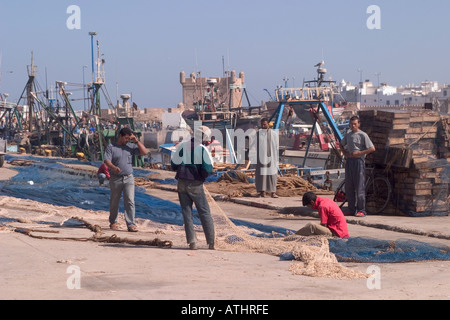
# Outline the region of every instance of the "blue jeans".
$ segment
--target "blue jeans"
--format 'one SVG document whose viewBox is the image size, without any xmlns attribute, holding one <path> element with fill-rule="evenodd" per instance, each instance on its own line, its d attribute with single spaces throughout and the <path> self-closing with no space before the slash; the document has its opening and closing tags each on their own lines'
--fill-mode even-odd
<svg viewBox="0 0 450 320">
<path fill-rule="evenodd" d="M 112 175 L 109 182 L 111 195 L 110 196 L 110 213 L 109 220 L 110 224 L 117 223 L 117 220 L 119 208 L 119 204 L 123 193 L 125 216 L 127 227 L 135 226 L 135 184 L 134 177 L 132 174 L 127 176 L 120 176 Z"/>
<path fill-rule="evenodd" d="M 178 181 L 178 193 L 184 221 L 187 243 L 196 243 L 197 239 L 194 228 L 192 206 L 195 204 L 206 238 L 207 244 L 214 244 L 215 238 L 215 233 L 213 220 L 210 212 L 210 208 L 204 192 L 204 187 L 202 181 L 195 181 L 180 179 Z"/>
</svg>

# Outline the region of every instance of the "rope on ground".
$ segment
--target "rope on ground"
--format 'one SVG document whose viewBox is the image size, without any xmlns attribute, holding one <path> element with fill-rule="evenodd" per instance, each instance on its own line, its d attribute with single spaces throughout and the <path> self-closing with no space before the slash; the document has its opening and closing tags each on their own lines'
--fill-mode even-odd
<svg viewBox="0 0 450 320">
<path fill-rule="evenodd" d="M 81 222 L 91 231 L 95 233 L 92 237 L 87 238 L 71 237 L 52 237 L 40 236 L 33 234 L 37 232 L 44 233 L 59 233 L 59 231 L 45 230 L 38 229 L 20 228 L 13 228 L 13 231 L 19 233 L 23 234 L 35 239 L 44 240 L 74 241 L 78 241 L 85 242 L 89 241 L 101 243 L 124 244 L 136 245 L 143 246 L 153 246 L 163 248 L 171 248 L 173 245 L 172 241 L 161 240 L 158 238 L 151 240 L 144 240 L 140 239 L 138 240 L 118 237 L 115 233 L 111 236 L 102 236 L 103 232 L 101 227 L 97 225 L 94 225 L 78 217 L 74 217 L 71 219 L 77 220 Z"/>
</svg>

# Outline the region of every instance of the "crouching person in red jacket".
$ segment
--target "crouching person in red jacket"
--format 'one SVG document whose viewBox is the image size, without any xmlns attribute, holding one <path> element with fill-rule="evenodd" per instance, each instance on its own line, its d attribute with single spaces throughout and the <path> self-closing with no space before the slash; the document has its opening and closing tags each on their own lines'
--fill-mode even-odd
<svg viewBox="0 0 450 320">
<path fill-rule="evenodd" d="M 341 238 L 349 238 L 349 234 L 346 220 L 342 211 L 336 203 L 332 199 L 318 197 L 314 192 L 308 192 L 303 195 L 303 205 L 318 211 L 321 222 L 320 224 L 309 223 L 303 228 L 296 232 L 297 235 L 306 236 L 316 235 L 333 236 Z"/>
<path fill-rule="evenodd" d="M 97 174 L 98 174 L 99 184 L 102 185 L 104 184 L 105 180 L 110 180 L 110 175 L 108 166 L 104 163 L 102 163 L 102 164 L 99 168 Z"/>
</svg>

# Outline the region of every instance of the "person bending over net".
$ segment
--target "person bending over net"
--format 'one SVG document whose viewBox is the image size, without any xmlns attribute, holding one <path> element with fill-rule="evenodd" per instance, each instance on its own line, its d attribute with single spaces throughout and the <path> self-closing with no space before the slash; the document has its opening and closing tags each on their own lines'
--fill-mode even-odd
<svg viewBox="0 0 450 320">
<path fill-rule="evenodd" d="M 341 238 L 349 238 L 349 234 L 346 220 L 342 211 L 336 203 L 332 199 L 318 197 L 314 192 L 308 192 L 304 194 L 302 199 L 303 205 L 310 208 L 318 211 L 321 222 L 320 224 L 313 223 L 309 223 L 295 233 L 298 235 L 305 236 L 317 235 L 334 236 Z"/>
</svg>

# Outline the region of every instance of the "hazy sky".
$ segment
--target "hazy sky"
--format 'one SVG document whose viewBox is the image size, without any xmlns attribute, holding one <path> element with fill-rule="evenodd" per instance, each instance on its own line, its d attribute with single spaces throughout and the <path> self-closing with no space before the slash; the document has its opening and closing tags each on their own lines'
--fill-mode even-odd
<svg viewBox="0 0 450 320">
<path fill-rule="evenodd" d="M 91 52 L 89 31 L 96 31 L 105 60 L 106 86 L 115 103 L 117 83 L 120 93 L 132 93 L 134 102 L 140 107 L 176 107 L 183 97 L 178 75 L 183 69 L 187 75 L 195 71 L 201 71 L 203 76 L 222 76 L 222 56 L 225 60 L 225 69 L 245 72 L 247 89 L 253 106 L 270 98 L 264 89 L 273 92 L 277 85 L 284 85 L 283 77 L 289 78 L 289 86 L 301 86 L 304 79 L 309 81 L 316 76 L 314 65 L 324 59 L 329 77 L 338 81 L 344 79 L 356 84 L 360 79 L 359 67 L 364 78 L 377 83 L 376 73 L 381 73 L 380 81 L 395 85 L 417 84 L 427 79 L 450 84 L 450 2 L 445 0 L 418 1 L 414 0 L 313 0 L 126 0 L 0 0 L 0 38 L 1 70 L 0 93 L 9 93 L 9 101 L 18 100 L 28 79 L 26 66 L 30 64 L 32 50 L 38 70 L 37 79 L 41 87 L 54 85 L 55 81 L 83 83 L 83 69 L 87 83 L 91 76 Z M 380 29 L 369 30 L 367 22 L 373 15 L 366 11 L 371 4 L 380 7 Z M 66 10 L 71 4 L 80 7 L 80 29 L 69 29 L 66 22 L 73 15 Z M 82 109 L 82 102 L 76 102 L 74 107 Z"/>
</svg>

